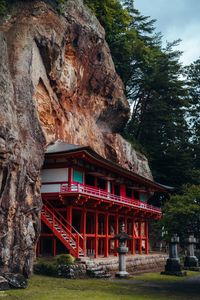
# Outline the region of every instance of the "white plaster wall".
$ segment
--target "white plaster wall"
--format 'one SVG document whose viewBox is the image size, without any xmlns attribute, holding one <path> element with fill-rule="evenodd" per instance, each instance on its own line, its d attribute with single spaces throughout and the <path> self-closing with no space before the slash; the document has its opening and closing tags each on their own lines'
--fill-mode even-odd
<svg viewBox="0 0 200 300">
<path fill-rule="evenodd" d="M 57 168 L 55 169 L 43 169 L 41 172 L 41 177 L 42 183 L 49 182 L 53 182 L 68 181 L 68 168 Z"/>
<path fill-rule="evenodd" d="M 60 184 L 44 184 L 46 185 L 42 185 L 41 189 L 41 193 L 49 193 L 60 192 Z"/>
</svg>

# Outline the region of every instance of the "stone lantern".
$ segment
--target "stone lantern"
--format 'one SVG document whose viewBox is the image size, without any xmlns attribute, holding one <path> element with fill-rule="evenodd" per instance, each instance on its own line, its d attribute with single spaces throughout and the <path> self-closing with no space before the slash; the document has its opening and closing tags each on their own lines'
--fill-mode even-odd
<svg viewBox="0 0 200 300">
<path fill-rule="evenodd" d="M 119 245 L 117 249 L 117 251 L 119 254 L 119 270 L 116 274 L 115 276 L 119 278 L 126 278 L 130 275 L 129 274 L 126 270 L 126 258 L 125 256 L 127 252 L 128 254 L 128 248 L 126 245 L 126 241 L 131 239 L 127 233 L 125 231 L 125 226 L 123 223 L 121 224 L 120 233 L 113 237 L 119 241 Z"/>
<path fill-rule="evenodd" d="M 165 267 L 165 271 L 160 273 L 162 274 L 171 275 L 182 276 L 186 275 L 186 272 L 182 271 L 182 266 L 181 268 L 180 260 L 178 255 L 178 251 L 177 247 L 179 243 L 179 238 L 176 233 L 171 238 L 169 245 L 169 257 L 167 260 Z"/>
<path fill-rule="evenodd" d="M 193 270 L 195 271 L 199 271 L 199 265 L 198 258 L 195 256 L 194 251 L 194 246 L 197 242 L 197 241 L 193 234 L 190 234 L 188 239 L 186 239 L 187 249 L 187 254 L 185 258 L 184 264 L 184 268 L 187 269 Z"/>
</svg>

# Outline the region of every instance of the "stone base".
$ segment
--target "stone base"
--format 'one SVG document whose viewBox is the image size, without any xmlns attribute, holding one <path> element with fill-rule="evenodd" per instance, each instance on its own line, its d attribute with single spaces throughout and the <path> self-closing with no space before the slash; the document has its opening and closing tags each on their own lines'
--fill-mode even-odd
<svg viewBox="0 0 200 300">
<path fill-rule="evenodd" d="M 129 273 L 124 271 L 120 271 L 116 273 L 115 276 L 115 277 L 125 279 L 123 278 L 128 278 L 129 277 Z"/>
<path fill-rule="evenodd" d="M 198 260 L 196 256 L 187 256 L 185 259 L 184 264 L 184 268 L 189 268 L 187 267 L 192 268 L 195 267 L 193 268 L 198 268 L 199 266 Z"/>
<path fill-rule="evenodd" d="M 174 259 L 169 259 L 171 258 L 167 259 L 167 262 L 165 266 L 165 273 L 177 273 L 181 272 L 182 268 L 179 260 L 177 259 L 178 260 Z"/>
<path fill-rule="evenodd" d="M 165 275 L 178 276 L 182 277 L 183 276 L 187 276 L 187 272 L 185 271 L 165 271 L 160 273 L 161 275 Z"/>
</svg>

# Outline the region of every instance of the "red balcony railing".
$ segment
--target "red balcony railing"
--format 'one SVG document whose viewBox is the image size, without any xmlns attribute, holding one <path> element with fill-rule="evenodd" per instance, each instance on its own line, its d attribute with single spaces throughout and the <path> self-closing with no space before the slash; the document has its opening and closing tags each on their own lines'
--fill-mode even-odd
<svg viewBox="0 0 200 300">
<path fill-rule="evenodd" d="M 112 201 L 119 204 L 125 203 L 123 204 L 128 204 L 133 207 L 148 211 L 151 211 L 158 214 L 161 214 L 161 209 L 140 201 L 125 197 L 112 194 L 101 189 L 96 188 L 91 186 L 84 185 L 79 183 L 71 183 L 73 184 L 63 183 L 65 184 L 61 184 L 60 194 L 75 193 L 77 193 L 85 195 L 91 196 L 109 201 Z"/>
</svg>

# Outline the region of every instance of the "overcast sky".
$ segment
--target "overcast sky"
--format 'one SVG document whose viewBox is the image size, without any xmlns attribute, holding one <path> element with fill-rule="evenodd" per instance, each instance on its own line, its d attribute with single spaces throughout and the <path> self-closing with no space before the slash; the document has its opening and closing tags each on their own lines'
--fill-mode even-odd
<svg viewBox="0 0 200 300">
<path fill-rule="evenodd" d="M 143 15 L 148 16 L 154 19 L 157 19 L 156 26 L 157 32 L 161 32 L 163 36 L 163 42 L 167 41 L 166 40 L 171 42 L 179 38 L 182 40 L 182 41 L 178 49 L 184 52 L 182 56 L 181 60 L 185 65 L 189 64 L 200 57 L 200 0 L 134 0 L 135 8 L 139 10 Z"/>
</svg>

